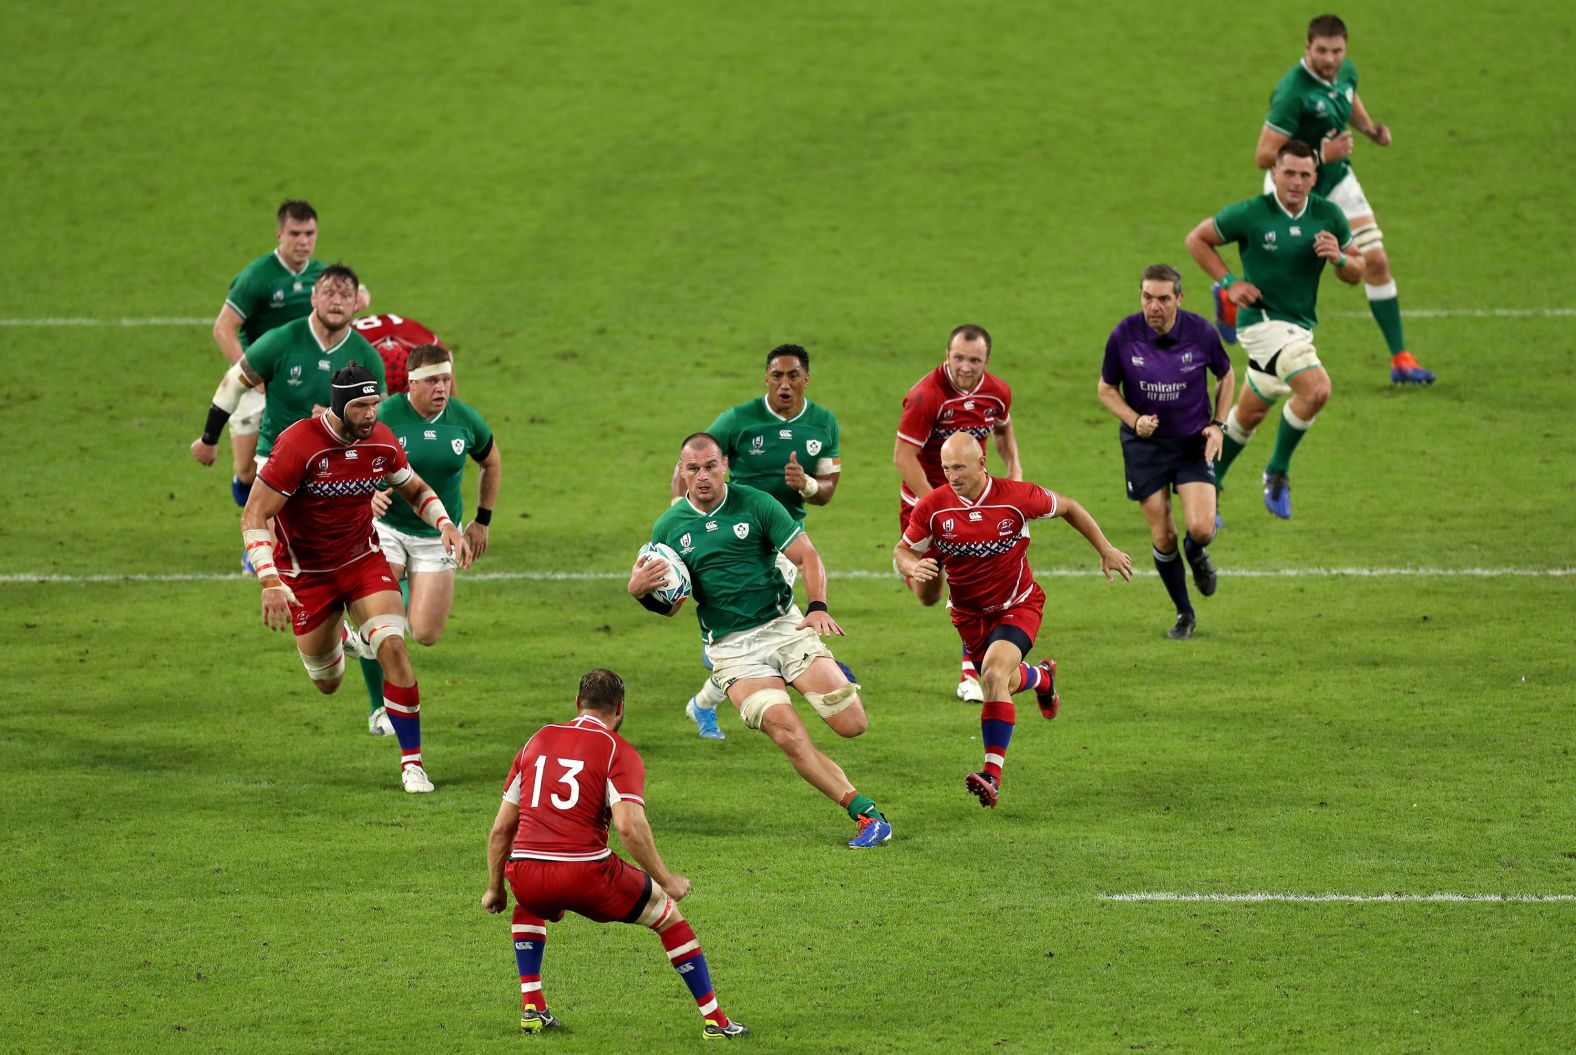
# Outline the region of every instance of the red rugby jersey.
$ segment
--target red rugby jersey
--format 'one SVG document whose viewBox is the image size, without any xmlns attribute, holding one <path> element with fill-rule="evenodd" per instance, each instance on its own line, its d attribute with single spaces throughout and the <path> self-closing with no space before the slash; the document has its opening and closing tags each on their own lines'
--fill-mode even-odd
<svg viewBox="0 0 1576 1055">
<path fill-rule="evenodd" d="M 425 344 L 442 344 L 441 340 L 429 329 L 415 320 L 392 314 L 381 314 L 355 319 L 352 325 L 380 354 L 384 362 L 387 390 L 390 395 L 408 390 L 407 358 L 411 350 Z"/>
<path fill-rule="evenodd" d="M 962 392 L 953 384 L 947 365 L 943 363 L 916 383 L 905 396 L 897 433 L 898 439 L 920 448 L 919 460 L 930 486 L 938 487 L 946 483 L 940 464 L 940 449 L 945 439 L 957 432 L 969 432 L 988 450 L 988 440 L 993 431 L 1010 420 L 1011 389 L 1004 381 L 986 371 L 972 392 Z M 905 481 L 902 487 L 903 500 L 911 506 L 917 499 Z"/>
<path fill-rule="evenodd" d="M 283 575 L 333 571 L 380 549 L 373 526 L 370 499 L 380 481 L 410 465 L 390 427 L 378 421 L 369 439 L 349 444 L 331 430 L 323 415 L 298 421 L 280 434 L 258 476 L 263 483 L 289 498 L 275 522 L 277 567 Z"/>
<path fill-rule="evenodd" d="M 635 749 L 594 715 L 582 713 L 568 723 L 545 726 L 532 736 L 516 756 L 505 785 L 504 798 L 520 807 L 519 822 L 510 857 L 557 861 L 587 861 L 603 859 L 611 852 L 607 846 L 612 803 L 628 800 L 644 806 L 644 764 Z"/>
<path fill-rule="evenodd" d="M 946 483 L 921 497 L 912 512 L 902 541 L 911 548 L 927 554 L 931 549 L 945 569 L 950 592 L 949 606 L 971 614 L 985 614 L 1009 608 L 1024 600 L 1035 585 L 1027 558 L 1030 539 L 1028 521 L 1056 516 L 1059 498 L 1048 489 L 1032 483 L 987 476 L 986 487 L 973 503 L 963 499 Z"/>
</svg>

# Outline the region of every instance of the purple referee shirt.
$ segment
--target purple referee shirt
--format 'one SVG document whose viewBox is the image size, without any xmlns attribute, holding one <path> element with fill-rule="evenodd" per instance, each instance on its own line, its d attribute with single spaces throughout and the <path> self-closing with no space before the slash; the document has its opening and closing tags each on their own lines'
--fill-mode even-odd
<svg viewBox="0 0 1576 1055">
<path fill-rule="evenodd" d="M 1180 309 L 1169 334 L 1155 334 L 1140 311 L 1123 319 L 1110 334 L 1100 375 L 1106 383 L 1119 388 L 1124 398 L 1138 415 L 1158 415 L 1157 437 L 1178 438 L 1199 434 L 1213 417 L 1213 404 L 1205 370 L 1221 378 L 1232 366 L 1213 324 L 1198 315 Z"/>
</svg>

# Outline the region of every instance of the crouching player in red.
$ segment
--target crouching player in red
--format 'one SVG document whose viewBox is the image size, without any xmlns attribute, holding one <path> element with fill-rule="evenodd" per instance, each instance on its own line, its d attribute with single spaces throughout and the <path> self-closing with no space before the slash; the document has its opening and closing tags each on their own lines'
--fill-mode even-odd
<svg viewBox="0 0 1576 1055">
<path fill-rule="evenodd" d="M 1045 659 L 1036 667 L 1024 662 L 1041 624 L 1045 595 L 1033 578 L 1027 559 L 1030 520 L 1063 517 L 1095 547 L 1108 582 L 1113 570 L 1130 581 L 1131 559 L 1109 543 L 1092 517 L 1075 501 L 1035 484 L 988 476 L 984 447 L 969 433 L 956 433 L 941 446 L 941 467 L 947 482 L 921 497 L 910 513 L 908 525 L 893 552 L 898 571 L 912 580 L 922 603 L 929 607 L 940 600 L 943 567 L 950 587 L 949 609 L 968 658 L 978 666 L 983 690 L 981 729 L 985 752 L 983 770 L 966 776 L 966 786 L 986 808 L 997 804 L 1004 759 L 1016 719 L 1010 694 L 1034 689 L 1042 716 L 1054 719 L 1058 709 L 1054 660 Z M 937 556 L 922 556 L 933 547 Z"/>
<path fill-rule="evenodd" d="M 382 552 L 372 522 L 370 497 L 382 480 L 409 502 L 427 523 L 441 532 L 445 548 L 463 568 L 469 565 L 469 549 L 431 488 L 416 475 L 389 427 L 378 422 L 379 382 L 372 372 L 354 362 L 332 375 L 330 408 L 320 416 L 299 421 L 280 434 L 258 476 L 266 487 L 252 489 L 242 517 L 243 541 L 262 590 L 261 610 L 264 624 L 278 632 L 293 625 L 297 647 L 310 678 L 324 695 L 337 691 L 345 674 L 341 613 L 345 611 L 375 651 L 385 674 L 384 703 L 401 747 L 401 783 L 407 792 L 430 792 L 434 788 L 422 765 L 419 692 L 404 640 L 406 624 L 401 596 Z"/>
<path fill-rule="evenodd" d="M 549 921 L 558 923 L 569 910 L 598 923 L 619 922 L 646 925 L 657 933 L 670 961 L 690 991 L 704 1020 L 703 1039 L 729 1039 L 749 1032 L 744 1024 L 730 1020 L 719 1007 L 699 941 L 674 904 L 690 891 L 690 880 L 667 870 L 646 819 L 643 796 L 645 772 L 640 755 L 618 733 L 624 717 L 624 684 L 615 672 L 597 668 L 580 679 L 574 720 L 540 728 L 516 755 L 488 841 L 489 883 L 480 903 L 491 914 L 507 908 L 506 878 L 516 900 L 511 923 L 522 994 L 521 1030 L 533 1033 L 562 1025 L 548 1010 L 542 991 L 541 970 Z M 612 852 L 607 843 L 610 820 L 628 853 L 643 867 L 637 869 Z"/>
</svg>

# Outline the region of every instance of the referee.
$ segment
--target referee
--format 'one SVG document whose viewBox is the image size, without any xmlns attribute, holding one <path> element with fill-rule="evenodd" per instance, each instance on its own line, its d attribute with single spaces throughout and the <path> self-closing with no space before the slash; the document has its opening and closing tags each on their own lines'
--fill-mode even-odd
<svg viewBox="0 0 1576 1055">
<path fill-rule="evenodd" d="M 1182 284 L 1180 272 L 1166 263 L 1146 267 L 1141 278 L 1141 312 L 1123 318 L 1108 338 L 1097 390 L 1101 403 L 1119 420 L 1128 498 L 1139 502 L 1152 535 L 1154 563 L 1178 614 L 1167 636 L 1175 641 L 1192 637 L 1196 621 L 1179 555 L 1170 497 L 1174 489 L 1181 502 L 1187 533 L 1182 547 L 1200 593 L 1207 597 L 1216 591 L 1216 572 L 1206 550 L 1215 535 L 1216 491 L 1213 463 L 1222 447 L 1222 420 L 1232 405 L 1235 373 L 1213 325 L 1201 316 L 1180 310 Z M 1218 378 L 1211 405 L 1206 370 Z"/>
</svg>

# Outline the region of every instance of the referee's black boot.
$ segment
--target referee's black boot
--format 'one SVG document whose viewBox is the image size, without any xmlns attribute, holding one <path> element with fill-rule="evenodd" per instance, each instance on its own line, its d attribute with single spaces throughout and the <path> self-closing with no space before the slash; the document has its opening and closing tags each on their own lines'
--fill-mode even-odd
<svg viewBox="0 0 1576 1055">
<path fill-rule="evenodd" d="M 1174 626 L 1168 631 L 1166 636 L 1173 640 L 1184 640 L 1192 637 L 1196 624 L 1195 614 L 1189 612 L 1178 614 Z"/>
<path fill-rule="evenodd" d="M 1201 595 L 1208 597 L 1212 596 L 1216 591 L 1217 585 L 1217 572 L 1206 550 L 1200 547 L 1196 558 L 1190 555 L 1187 558 L 1192 571 L 1195 584 Z"/>
</svg>

